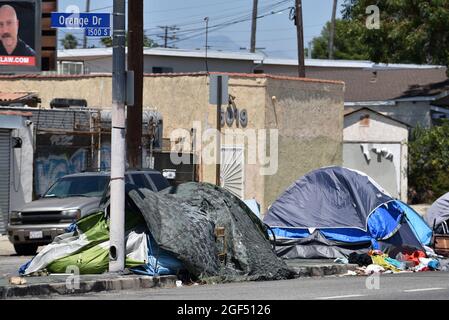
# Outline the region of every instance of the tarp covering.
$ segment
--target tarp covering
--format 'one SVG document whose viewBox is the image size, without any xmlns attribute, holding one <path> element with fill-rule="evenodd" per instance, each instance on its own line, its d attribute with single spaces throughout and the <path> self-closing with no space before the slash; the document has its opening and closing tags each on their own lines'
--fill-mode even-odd
<svg viewBox="0 0 449 320">
<path fill-rule="evenodd" d="M 448 192 L 436 200 L 427 211 L 425 219 L 429 226 L 433 227 L 434 225 L 436 228 L 443 222 L 449 220 L 449 192 Z"/>
<path fill-rule="evenodd" d="M 277 257 L 272 248 L 264 225 L 244 203 L 225 189 L 206 183 L 196 183 L 192 182 L 169 188 L 156 193 L 143 189 L 130 191 L 130 196 L 142 213 L 155 240 L 161 248 L 175 255 L 185 266 L 191 274 L 200 278 L 215 277 L 221 281 L 242 280 L 263 280 L 292 278 L 294 274 L 281 259 Z M 215 238 L 214 230 L 220 227 L 224 228 L 225 236 L 222 243 Z M 226 253 L 226 258 L 221 262 L 219 258 L 218 253 Z"/>
<path fill-rule="evenodd" d="M 138 189 L 134 186 L 126 185 L 126 226 L 126 257 L 125 266 L 135 273 L 150 275 L 178 274 L 193 279 L 220 281 L 285 279 L 294 277 L 294 273 L 275 253 L 269 240 L 266 227 L 258 217 L 239 199 L 224 189 L 209 184 L 197 183 L 187 183 L 176 187 L 167 189 L 157 193 L 147 189 Z M 71 226 L 70 231 L 56 238 L 54 242 L 47 246 L 29 262 L 20 268 L 20 273 L 26 275 L 36 275 L 40 270 L 49 273 L 66 273 L 67 267 L 77 266 L 80 274 L 96 274 L 108 271 L 109 261 L 109 222 L 107 213 L 100 212 L 79 220 L 76 225 Z"/>
</svg>

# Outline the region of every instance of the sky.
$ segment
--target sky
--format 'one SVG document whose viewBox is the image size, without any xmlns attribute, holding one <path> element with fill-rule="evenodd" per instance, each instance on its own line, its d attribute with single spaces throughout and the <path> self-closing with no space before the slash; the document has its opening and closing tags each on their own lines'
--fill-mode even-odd
<svg viewBox="0 0 449 320">
<path fill-rule="evenodd" d="M 206 39 L 205 31 L 206 27 L 205 17 L 209 18 L 208 27 L 208 45 L 210 50 L 235 51 L 249 51 L 251 31 L 251 20 L 253 0 L 144 0 L 144 22 L 145 34 L 160 45 L 164 44 L 163 36 L 164 30 L 160 27 L 171 26 L 176 27 L 175 33 L 169 31 L 169 36 L 176 36 L 177 40 L 168 40 L 168 45 L 186 49 L 204 48 Z M 260 17 L 257 21 L 256 50 L 272 58 L 297 58 L 296 27 L 293 21 L 289 20 L 290 8 L 294 6 L 294 0 L 259 0 L 258 8 Z M 305 48 L 313 38 L 319 35 L 325 23 L 331 19 L 333 0 L 302 0 L 303 6 L 304 44 Z M 91 0 L 91 12 L 112 12 L 113 0 Z M 86 0 L 59 0 L 58 12 L 65 12 L 68 6 L 78 6 L 81 12 L 86 12 Z M 63 38 L 67 32 L 75 34 L 79 40 L 79 44 L 82 45 L 83 32 L 78 30 L 65 30 L 59 29 L 59 38 Z M 341 17 L 341 12 L 343 0 L 338 0 L 337 17 Z M 89 37 L 88 46 L 98 45 L 98 39 Z"/>
</svg>

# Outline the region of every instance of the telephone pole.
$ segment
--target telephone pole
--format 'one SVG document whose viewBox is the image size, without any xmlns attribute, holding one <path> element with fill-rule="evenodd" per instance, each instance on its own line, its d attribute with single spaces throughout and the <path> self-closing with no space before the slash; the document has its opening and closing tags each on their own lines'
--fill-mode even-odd
<svg viewBox="0 0 449 320">
<path fill-rule="evenodd" d="M 334 49 L 334 40 L 335 34 L 336 14 L 337 0 L 334 0 L 333 3 L 333 8 L 331 20 L 330 29 L 329 42 L 328 47 L 329 59 L 333 59 L 334 57 L 333 53 Z"/>
<path fill-rule="evenodd" d="M 134 105 L 127 108 L 127 130 L 126 134 L 127 154 L 128 163 L 130 168 L 142 168 L 142 133 L 143 75 L 144 60 L 143 53 L 143 17 L 144 7 L 143 0 L 128 1 L 128 54 L 127 58 L 128 64 L 128 70 L 134 71 Z"/>
<path fill-rule="evenodd" d="M 164 35 L 159 35 L 157 36 L 163 39 L 164 39 L 164 48 L 169 48 L 168 44 L 168 40 L 172 40 L 173 41 L 178 39 L 178 38 L 175 33 L 179 28 L 175 26 L 160 26 L 158 27 L 164 30 Z M 173 32 L 173 35 L 169 35 L 169 32 Z M 172 46 L 171 48 L 173 48 Z"/>
<path fill-rule="evenodd" d="M 300 0 L 295 0 L 295 22 L 297 29 L 297 36 L 298 58 L 298 76 L 301 77 L 305 77 L 304 54 L 304 43 L 303 30 L 302 7 L 302 1 Z"/>
<path fill-rule="evenodd" d="M 90 0 L 86 0 L 86 12 L 89 13 L 90 11 Z M 87 48 L 87 38 L 86 34 L 84 34 L 83 43 L 83 48 Z"/>
<path fill-rule="evenodd" d="M 251 53 L 255 53 L 256 47 L 256 42 L 257 22 L 258 4 L 258 0 L 253 0 L 253 6 L 252 19 L 251 36 L 250 51 Z"/>
<path fill-rule="evenodd" d="M 113 65 L 112 88 L 112 107 L 111 162 L 110 193 L 110 240 L 109 263 L 109 272 L 123 272 L 125 265 L 125 182 L 124 178 L 125 168 L 125 129 L 126 131 L 125 116 L 126 67 L 125 46 L 125 0 L 114 0 L 113 7 Z"/>
</svg>

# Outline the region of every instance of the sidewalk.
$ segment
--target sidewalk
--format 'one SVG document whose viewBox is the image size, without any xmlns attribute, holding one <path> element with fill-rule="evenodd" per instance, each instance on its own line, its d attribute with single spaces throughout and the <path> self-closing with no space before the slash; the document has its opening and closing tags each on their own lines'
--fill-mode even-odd
<svg viewBox="0 0 449 320">
<path fill-rule="evenodd" d="M 79 285 L 77 289 L 73 289 L 73 275 L 55 275 L 39 277 L 25 277 L 26 284 L 20 285 L 11 285 L 8 278 L 4 277 L 0 278 L 0 299 L 14 298 L 32 296 L 46 296 L 54 294 L 61 295 L 79 294 L 106 291 L 133 290 L 155 288 L 176 288 L 177 276 L 164 276 L 156 277 L 133 275 L 102 274 L 104 275 L 84 275 L 79 277 Z M 316 277 L 345 274 L 349 270 L 355 269 L 355 265 L 334 264 L 332 260 L 308 260 L 299 259 L 286 262 L 296 273 L 298 277 Z"/>
<path fill-rule="evenodd" d="M 133 290 L 155 288 L 176 288 L 177 276 L 166 276 L 154 277 L 129 274 L 120 274 L 85 275 L 79 276 L 79 286 L 74 285 L 74 276 L 70 274 L 62 275 L 54 275 L 38 277 L 23 277 L 26 283 L 21 285 L 11 285 L 9 279 L 12 277 L 18 277 L 17 271 L 20 266 L 31 259 L 33 257 L 23 257 L 15 255 L 14 249 L 7 239 L 8 238 L 0 236 L 0 299 L 39 296 L 81 294 L 86 293 L 106 291 Z M 291 260 L 286 260 L 287 265 L 295 271 L 297 277 L 318 277 L 345 274 L 349 270 L 354 270 L 358 265 L 349 265 L 335 263 L 331 260 L 313 259 L 295 259 Z"/>
</svg>

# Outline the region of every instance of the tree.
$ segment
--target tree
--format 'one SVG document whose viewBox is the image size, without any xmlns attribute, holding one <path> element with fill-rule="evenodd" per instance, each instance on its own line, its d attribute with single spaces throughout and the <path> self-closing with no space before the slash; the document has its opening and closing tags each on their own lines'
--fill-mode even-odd
<svg viewBox="0 0 449 320">
<path fill-rule="evenodd" d="M 78 47 L 78 41 L 76 37 L 73 34 L 69 33 L 67 34 L 66 34 L 64 38 L 60 40 L 62 45 L 64 48 L 65 49 L 74 49 Z"/>
<path fill-rule="evenodd" d="M 380 1 L 366 0 L 345 0 L 345 6 L 342 13 L 345 20 L 351 21 L 362 27 L 362 33 L 360 38 L 361 44 L 366 47 L 369 59 L 375 62 L 398 63 L 439 64 L 449 66 L 449 0 L 429 0 L 425 1 L 415 0 L 384 0 Z M 373 4 L 377 5 L 380 11 L 380 29 L 369 29 L 365 27 L 367 17 L 366 8 Z"/>
<path fill-rule="evenodd" d="M 362 31 L 360 25 L 349 20 L 335 19 L 335 34 L 333 43 L 334 51 L 333 56 L 335 59 L 364 60 L 368 59 L 367 48 L 361 44 L 360 39 L 362 35 Z M 320 36 L 316 37 L 312 40 L 313 44 L 312 57 L 320 59 L 328 59 L 329 55 L 329 43 L 331 23 L 329 21 L 323 28 Z"/>
<path fill-rule="evenodd" d="M 409 198 L 412 203 L 430 203 L 449 190 L 449 121 L 442 121 L 441 125 L 426 129 L 419 126 L 414 129 L 409 144 Z"/>
<path fill-rule="evenodd" d="M 144 35 L 143 45 L 146 47 L 150 48 L 159 47 L 159 46 L 155 41 L 148 37 L 149 36 Z M 105 37 L 100 39 L 100 41 L 103 46 L 108 47 L 112 47 L 112 37 Z M 126 37 L 126 44 L 127 42 L 127 35 Z"/>
</svg>

